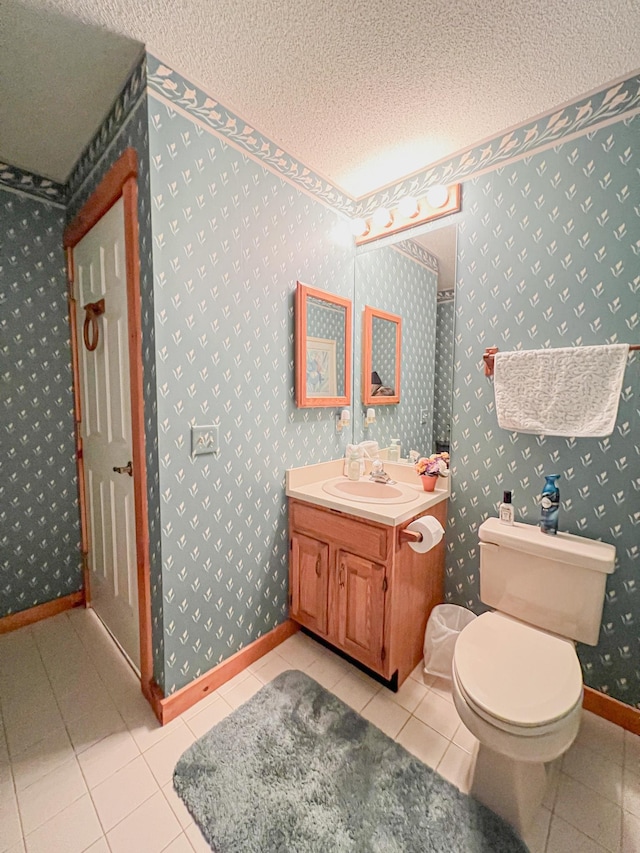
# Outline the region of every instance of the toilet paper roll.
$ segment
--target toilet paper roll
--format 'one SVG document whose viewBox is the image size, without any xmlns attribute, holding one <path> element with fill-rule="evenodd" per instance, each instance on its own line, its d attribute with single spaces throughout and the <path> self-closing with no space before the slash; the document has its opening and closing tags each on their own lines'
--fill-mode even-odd
<svg viewBox="0 0 640 853">
<path fill-rule="evenodd" d="M 409 546 L 415 551 L 419 553 L 424 553 L 430 550 L 440 542 L 444 534 L 444 529 L 438 520 L 431 516 L 424 516 L 415 520 L 408 525 L 406 529 L 412 531 L 422 534 L 422 540 L 418 542 L 409 542 Z"/>
</svg>

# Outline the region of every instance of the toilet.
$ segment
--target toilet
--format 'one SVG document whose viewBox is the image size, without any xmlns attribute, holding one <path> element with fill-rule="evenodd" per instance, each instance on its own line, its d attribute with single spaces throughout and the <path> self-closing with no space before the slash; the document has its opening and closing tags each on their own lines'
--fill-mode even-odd
<svg viewBox="0 0 640 853">
<path fill-rule="evenodd" d="M 461 720 L 480 742 L 470 794 L 507 820 L 521 835 L 525 833 L 543 799 L 547 778 L 545 764 L 559 757 L 572 745 L 579 729 L 583 693 L 582 672 L 573 641 L 597 645 L 607 576 L 614 571 L 615 546 L 569 534 L 546 535 L 536 526 L 520 523 L 506 525 L 491 517 L 479 527 L 480 551 L 480 598 L 494 610 L 481 615 L 462 630 L 455 645 L 452 669 L 452 695 Z"/>
</svg>

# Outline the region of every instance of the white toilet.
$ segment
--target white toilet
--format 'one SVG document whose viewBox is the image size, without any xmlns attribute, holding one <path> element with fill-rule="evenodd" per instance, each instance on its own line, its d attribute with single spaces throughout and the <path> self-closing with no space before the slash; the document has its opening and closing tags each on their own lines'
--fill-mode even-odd
<svg viewBox="0 0 640 853">
<path fill-rule="evenodd" d="M 536 526 L 519 523 L 510 526 L 490 517 L 480 527 L 480 598 L 496 611 L 485 613 L 462 630 L 457 640 L 453 658 L 452 689 L 455 705 L 466 727 L 479 739 L 479 746 L 471 794 L 513 825 L 523 835 L 543 799 L 546 782 L 545 765 L 567 751 L 579 729 L 583 688 L 580 664 L 572 640 L 597 645 L 607 576 L 614 571 L 615 546 L 568 534 L 546 535 Z"/>
</svg>

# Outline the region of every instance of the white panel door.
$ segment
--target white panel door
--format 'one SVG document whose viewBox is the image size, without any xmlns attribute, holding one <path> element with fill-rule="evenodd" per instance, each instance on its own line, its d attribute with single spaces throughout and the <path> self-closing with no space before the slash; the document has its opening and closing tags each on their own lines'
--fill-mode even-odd
<svg viewBox="0 0 640 853">
<path fill-rule="evenodd" d="M 131 406 L 129 367 L 127 297 L 123 199 L 121 198 L 74 248 L 75 287 L 81 400 L 81 432 L 84 460 L 90 579 L 91 605 L 139 672 L 140 661 L 135 522 L 133 478 L 127 473 L 116 473 L 114 467 L 126 467 L 132 459 Z M 83 332 L 86 316 L 85 305 L 105 301 L 104 313 L 97 318 L 98 344 L 92 352 L 86 347 Z M 89 343 L 93 346 L 95 329 L 89 328 Z"/>
</svg>

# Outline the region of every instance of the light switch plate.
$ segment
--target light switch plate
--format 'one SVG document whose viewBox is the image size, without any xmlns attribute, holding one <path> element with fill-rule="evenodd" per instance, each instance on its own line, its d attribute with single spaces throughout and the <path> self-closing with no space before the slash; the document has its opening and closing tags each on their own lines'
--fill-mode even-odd
<svg viewBox="0 0 640 853">
<path fill-rule="evenodd" d="M 428 423 L 429 417 L 429 409 L 425 408 L 424 408 L 420 410 L 420 424 L 424 424 Z"/>
<path fill-rule="evenodd" d="M 219 425 L 208 425 L 204 426 L 191 426 L 191 451 L 193 457 L 201 455 L 211 454 L 218 455 L 220 451 L 219 442 Z"/>
</svg>

